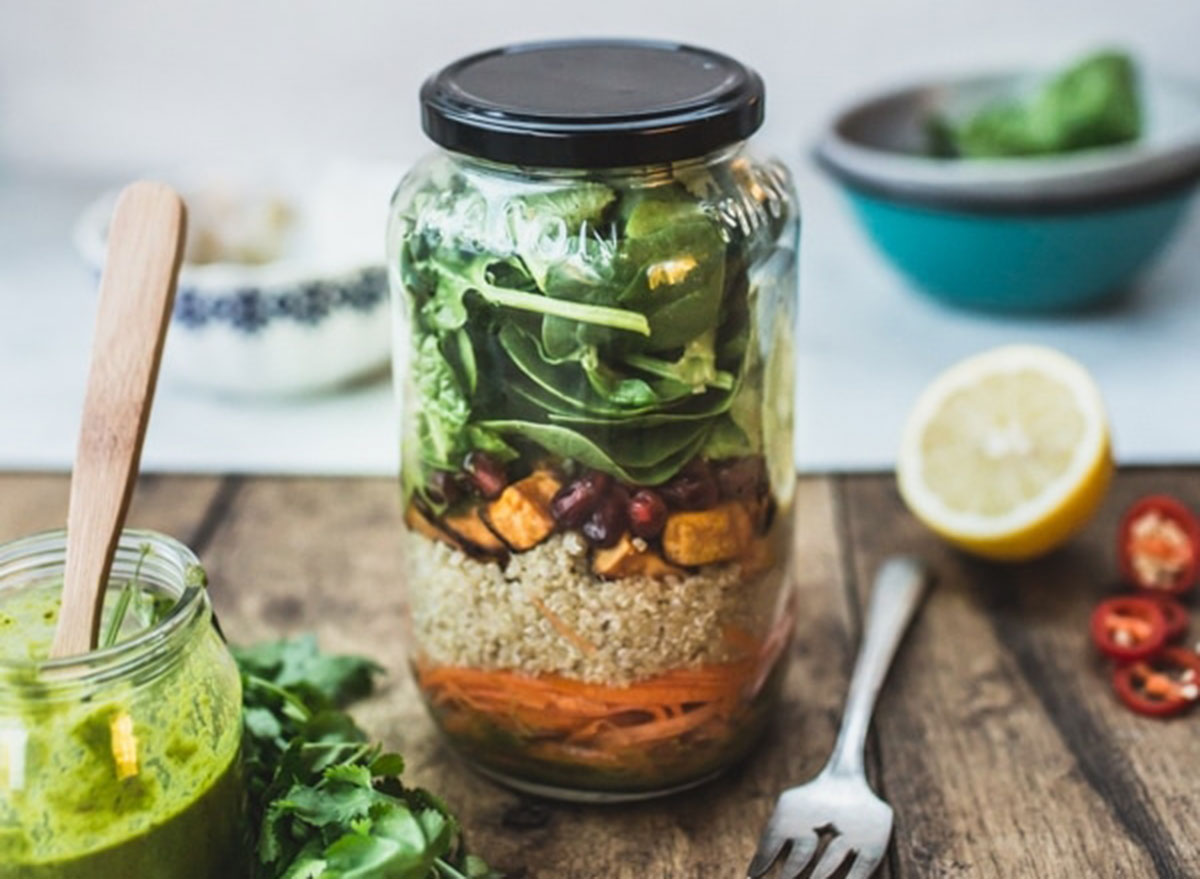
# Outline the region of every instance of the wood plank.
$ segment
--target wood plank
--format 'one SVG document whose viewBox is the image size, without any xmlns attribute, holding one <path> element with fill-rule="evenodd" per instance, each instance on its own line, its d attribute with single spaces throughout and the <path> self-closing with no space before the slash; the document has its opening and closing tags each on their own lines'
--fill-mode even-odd
<svg viewBox="0 0 1200 879">
<path fill-rule="evenodd" d="M 1200 817 L 1193 767 L 1200 765 L 1200 742 L 1193 719 L 1162 721 L 1138 716 L 1120 705 L 1109 684 L 1110 665 L 1086 646 L 1090 614 L 1095 604 L 1113 593 L 1127 591 L 1117 574 L 1114 538 L 1122 512 L 1135 500 L 1150 493 L 1169 492 L 1200 510 L 1200 474 L 1162 471 L 1124 474 L 1087 538 L 1040 565 L 1024 566 L 1001 573 L 1003 585 L 988 602 L 993 624 L 1037 694 L 1050 721 L 1076 757 L 1079 774 L 1104 801 L 1126 833 L 1148 853 L 1154 871 L 1146 874 L 1161 877 L 1200 876 L 1200 849 L 1192 842 L 1200 837 Z M 1192 626 L 1192 644 L 1200 634 L 1200 626 Z"/>
<path fill-rule="evenodd" d="M 782 786 L 808 777 L 821 765 L 832 743 L 850 661 L 846 634 L 848 609 L 841 583 L 831 492 L 826 480 L 802 480 L 799 493 L 799 586 L 804 616 L 779 721 L 749 764 L 700 791 L 660 802 L 615 809 L 541 803 L 504 791 L 470 772 L 443 745 L 425 714 L 407 672 L 401 624 L 403 601 L 398 577 L 398 507 L 394 483 L 381 481 L 255 480 L 244 484 L 205 556 L 222 625 L 233 640 L 253 640 L 301 630 L 317 630 L 326 648 L 367 653 L 381 660 L 390 672 L 383 690 L 357 712 L 366 726 L 408 757 L 412 780 L 436 790 L 455 806 L 471 833 L 472 845 L 516 879 L 678 879 L 685 876 L 735 876 L 746 868 L 759 832 Z"/>
<path fill-rule="evenodd" d="M 916 551 L 932 563 L 940 579 L 902 652 L 879 707 L 876 730 L 884 788 L 896 812 L 896 840 L 893 860 L 898 878 L 959 875 L 989 879 L 1077 877 L 1086 863 L 1113 877 L 1184 876 L 1195 872 L 1162 872 L 1182 864 L 1173 846 L 1162 856 L 1148 852 L 1146 835 L 1131 831 L 1130 809 L 1137 813 L 1134 824 L 1155 820 L 1156 812 L 1142 797 L 1132 772 L 1098 764 L 1101 759 L 1121 756 L 1096 713 L 1093 717 L 1086 693 L 1104 691 L 1087 646 L 1086 621 L 1096 586 L 1110 569 L 1111 513 L 1068 550 L 1042 562 L 1011 567 L 983 564 L 950 550 L 906 514 L 889 477 L 840 479 L 846 501 L 855 591 L 864 602 L 871 574 L 887 553 Z M 1144 761 L 1142 784 L 1182 793 L 1186 784 Z M 1095 785 L 1096 776 L 1107 778 L 1126 800 L 1121 803 Z M 1169 843 L 1165 833 L 1152 842 Z"/>
<path fill-rule="evenodd" d="M 447 795 L 471 830 L 471 844 L 517 879 L 654 879 L 740 875 L 780 788 L 806 779 L 821 765 L 834 737 L 869 577 L 887 552 L 916 550 L 930 559 L 941 576 L 881 699 L 872 756 L 881 790 L 897 810 L 896 843 L 883 877 L 1077 877 L 1084 868 L 1106 877 L 1200 877 L 1200 819 L 1192 783 L 1200 749 L 1193 721 L 1159 722 L 1134 716 L 1114 702 L 1103 665 L 1087 647 L 1086 622 L 1094 602 L 1114 588 L 1113 530 L 1125 503 L 1152 490 L 1169 490 L 1200 509 L 1200 471 L 1122 473 L 1102 516 L 1081 540 L 1043 562 L 1008 568 L 965 559 L 928 535 L 904 511 L 888 478 L 802 479 L 798 499 L 798 578 L 802 609 L 780 718 L 753 759 L 713 785 L 664 801 L 619 809 L 548 804 L 506 792 L 466 770 L 437 738 L 406 671 L 396 489 L 392 480 L 144 478 L 139 484 L 129 522 L 173 534 L 200 548 L 224 628 L 238 642 L 315 629 L 326 647 L 378 657 L 390 671 L 380 692 L 357 711 L 365 726 L 409 757 L 411 780 Z M 0 475 L 0 541 L 58 524 L 66 517 L 67 480 L 62 476 Z"/>
<path fill-rule="evenodd" d="M 144 475 L 139 479 L 126 523 L 128 527 L 146 528 L 167 534 L 194 546 L 195 530 L 225 482 L 218 477 L 165 477 Z M 59 474 L 0 474 L 0 542 L 39 531 L 65 527 L 70 478 Z"/>
<path fill-rule="evenodd" d="M 32 474 L 2 474 L 0 478 L 0 541 L 7 541 L 39 531 L 65 527 L 69 486 L 67 479 L 60 475 Z"/>
</svg>

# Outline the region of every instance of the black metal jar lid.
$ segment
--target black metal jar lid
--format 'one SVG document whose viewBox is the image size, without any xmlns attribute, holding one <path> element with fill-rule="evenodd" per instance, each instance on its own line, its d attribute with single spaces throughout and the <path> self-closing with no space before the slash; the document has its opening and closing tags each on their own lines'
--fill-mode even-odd
<svg viewBox="0 0 1200 879">
<path fill-rule="evenodd" d="M 666 42 L 607 39 L 558 41 L 516 45 L 476 54 L 455 62 L 426 81 L 421 91 L 423 129 L 432 140 L 447 149 L 498 162 L 529 166 L 588 168 L 634 166 L 696 157 L 749 137 L 763 122 L 764 86 L 758 74 L 730 57 L 702 48 Z"/>
</svg>

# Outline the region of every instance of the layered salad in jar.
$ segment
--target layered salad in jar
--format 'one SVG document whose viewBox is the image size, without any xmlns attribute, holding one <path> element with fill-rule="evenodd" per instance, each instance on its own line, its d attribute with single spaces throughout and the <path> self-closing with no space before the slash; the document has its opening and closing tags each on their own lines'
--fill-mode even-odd
<svg viewBox="0 0 1200 879">
<path fill-rule="evenodd" d="M 791 626 L 787 573 L 792 499 L 792 351 L 795 218 L 786 172 L 731 149 L 719 156 L 645 169 L 569 175 L 503 169 L 450 153 L 433 156 L 405 179 L 394 201 L 391 266 L 397 303 L 398 390 L 402 399 L 406 573 L 415 677 L 439 724 L 457 748 L 481 769 L 512 783 L 550 792 L 654 793 L 703 780 L 746 752 L 766 719 Z"/>
</svg>

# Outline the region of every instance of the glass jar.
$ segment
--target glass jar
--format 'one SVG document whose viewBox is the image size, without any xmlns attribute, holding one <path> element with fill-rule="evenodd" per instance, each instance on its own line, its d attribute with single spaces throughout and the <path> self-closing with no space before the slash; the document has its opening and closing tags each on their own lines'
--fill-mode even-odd
<svg viewBox="0 0 1200 879">
<path fill-rule="evenodd" d="M 783 655 L 792 627 L 789 557 L 794 481 L 792 427 L 798 219 L 790 176 L 781 163 L 756 157 L 746 140 L 762 121 L 762 83 L 754 73 L 726 56 L 678 45 L 601 41 L 516 47 L 466 58 L 429 80 L 422 92 L 425 131 L 444 148 L 410 170 L 393 197 L 388 256 L 396 318 L 396 383 L 402 423 L 402 477 L 411 658 L 420 689 L 448 740 L 482 772 L 514 787 L 561 798 L 608 800 L 652 796 L 701 782 L 748 753 L 776 701 Z"/>
<path fill-rule="evenodd" d="M 125 531 L 119 540 L 101 626 L 101 648 L 81 656 L 46 661 L 60 606 L 66 534 L 58 530 L 0 545 L 0 876 L 4 879 L 219 879 L 247 875 L 244 800 L 239 759 L 242 728 L 239 672 L 214 625 L 201 570 L 193 553 L 171 538 L 145 531 Z"/>
</svg>

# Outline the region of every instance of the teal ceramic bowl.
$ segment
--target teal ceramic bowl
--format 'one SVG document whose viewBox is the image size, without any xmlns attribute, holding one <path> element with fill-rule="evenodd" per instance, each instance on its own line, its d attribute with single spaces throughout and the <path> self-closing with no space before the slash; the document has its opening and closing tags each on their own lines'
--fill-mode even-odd
<svg viewBox="0 0 1200 879">
<path fill-rule="evenodd" d="M 1031 76 L 995 76 L 915 87 L 877 97 L 853 106 L 836 118 L 817 147 L 817 161 L 843 185 L 857 217 L 884 255 L 922 291 L 954 306 L 1014 313 L 1063 312 L 1089 308 L 1128 291 L 1177 230 L 1200 179 L 1200 92 L 1171 80 L 1142 78 L 1145 134 L 1137 143 L 1059 157 L 995 160 L 955 160 L 923 156 L 925 122 L 934 111 L 957 115 L 991 100 L 1028 91 L 1037 80 Z"/>
</svg>

